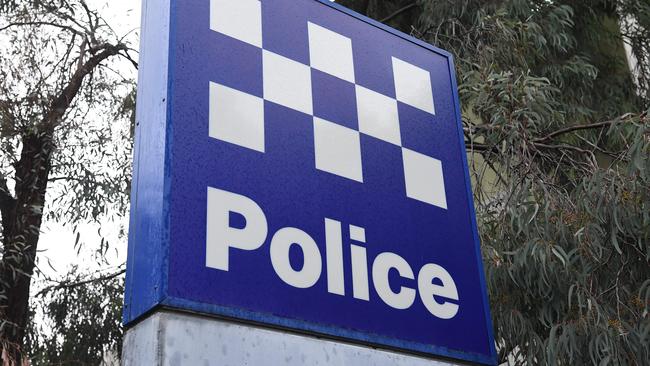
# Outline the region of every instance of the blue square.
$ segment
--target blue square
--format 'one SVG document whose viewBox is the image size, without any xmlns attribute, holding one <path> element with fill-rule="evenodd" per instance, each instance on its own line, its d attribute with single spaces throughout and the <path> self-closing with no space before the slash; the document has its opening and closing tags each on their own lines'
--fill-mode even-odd
<svg viewBox="0 0 650 366">
<path fill-rule="evenodd" d="M 195 59 L 196 64 L 191 68 L 187 65 L 179 65 L 179 72 L 206 74 L 210 81 L 259 97 L 263 97 L 262 54 L 262 49 L 256 47 L 214 31 L 209 31 L 209 43 L 198 53 Z"/>
<path fill-rule="evenodd" d="M 406 190 L 404 176 L 400 174 L 394 174 L 394 172 L 402 170 L 403 163 L 401 147 L 386 142 L 367 135 L 361 134 L 361 144 L 362 152 L 371 151 L 374 153 L 364 155 L 363 166 L 364 185 L 370 190 L 378 192 L 385 197 L 398 196 L 405 194 Z M 379 210 L 382 204 L 376 202 L 377 208 Z"/>
<path fill-rule="evenodd" d="M 436 151 L 435 141 L 439 140 L 440 130 L 440 123 L 435 116 L 431 114 L 418 109 L 398 101 L 398 111 L 399 115 L 402 146 L 425 155 L 435 157 L 437 156 Z"/>
<path fill-rule="evenodd" d="M 355 42 L 353 49 L 356 81 L 359 85 L 392 98 L 396 98 L 395 85 L 393 75 L 392 57 L 386 48 L 380 48 L 364 42 Z"/>
<path fill-rule="evenodd" d="M 309 65 L 310 56 L 306 22 L 292 21 L 287 21 L 287 19 L 303 19 L 307 18 L 306 7 L 294 6 L 293 0 L 276 0 L 271 2 L 265 1 L 262 2 L 263 47 L 267 50 L 307 65 Z"/>
<path fill-rule="evenodd" d="M 265 100 L 265 130 L 267 151 L 266 155 L 273 160 L 287 162 L 283 166 L 274 168 L 281 170 L 276 173 L 291 177 L 297 177 L 306 170 L 314 170 L 314 143 L 313 139 L 314 131 L 313 121 L 311 116 Z M 292 141 L 299 141 L 302 143 L 289 143 Z M 273 187 L 273 189 L 283 189 L 280 187 Z"/>
<path fill-rule="evenodd" d="M 314 116 L 357 130 L 358 126 L 357 110 L 355 85 L 343 80 L 314 69 L 312 69 L 312 79 Z"/>
</svg>

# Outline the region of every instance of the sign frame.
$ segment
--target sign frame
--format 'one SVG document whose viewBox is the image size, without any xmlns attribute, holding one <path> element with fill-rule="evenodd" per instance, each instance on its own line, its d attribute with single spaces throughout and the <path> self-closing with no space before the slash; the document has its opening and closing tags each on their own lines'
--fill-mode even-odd
<svg viewBox="0 0 650 366">
<path fill-rule="evenodd" d="M 170 137 L 172 133 L 171 116 L 172 67 L 174 36 L 176 27 L 174 15 L 178 0 L 166 0 L 160 1 L 144 0 L 143 5 L 143 23 L 140 70 L 138 85 L 138 100 L 133 182 L 131 193 L 131 209 L 128 256 L 123 321 L 126 326 L 132 326 L 158 309 L 165 308 L 194 312 L 291 331 L 327 337 L 336 340 L 347 341 L 430 357 L 434 356 L 495 366 L 497 360 L 486 283 L 468 165 L 466 154 L 461 154 L 465 179 L 474 245 L 490 348 L 490 355 L 471 353 L 407 341 L 303 321 L 238 309 L 208 304 L 169 296 L 167 287 L 170 245 L 170 216 L 168 200 L 170 196 Z M 301 0 L 316 2 L 447 58 L 449 67 L 457 128 L 460 146 L 465 150 L 454 60 L 452 54 L 355 12 L 336 3 L 326 0 Z"/>
</svg>

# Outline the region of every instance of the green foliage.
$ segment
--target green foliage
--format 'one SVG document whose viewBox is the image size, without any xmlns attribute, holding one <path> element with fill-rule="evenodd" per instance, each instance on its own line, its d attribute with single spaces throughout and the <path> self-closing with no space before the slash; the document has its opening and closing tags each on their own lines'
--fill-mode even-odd
<svg viewBox="0 0 650 366">
<path fill-rule="evenodd" d="M 552 365 L 650 365 L 650 116 L 650 83 L 650 2 L 646 0 L 466 0 L 452 1 L 416 0 L 418 14 L 400 25 L 401 29 L 449 51 L 455 56 L 465 133 L 474 185 L 474 192 L 500 361 L 515 365 L 547 364 Z M 345 1 L 359 11 L 370 9 L 374 1 Z M 628 66 L 624 43 L 628 44 L 637 62 L 633 73 Z M 387 14 L 368 14 L 381 20 Z M 398 6 L 404 2 L 383 1 Z"/>
<path fill-rule="evenodd" d="M 530 140 L 502 136 L 516 153 L 517 158 L 487 154 L 505 182 L 498 183 L 493 195 L 482 193 L 477 203 L 494 319 L 503 360 L 509 355 L 519 361 L 538 364 L 646 364 L 650 359 L 648 350 L 650 326 L 648 315 L 650 294 L 645 283 L 650 277 L 650 158 L 650 128 L 647 121 L 629 117 L 618 124 L 604 129 L 599 137 L 624 146 L 614 161 L 575 150 L 576 143 L 530 144 Z"/>
<path fill-rule="evenodd" d="M 469 149 L 473 153 L 476 203 L 500 359 L 511 364 L 650 364 L 650 296 L 650 123 L 643 89 L 635 88 L 625 57 L 618 19 L 633 15 L 617 13 L 618 4 L 580 1 L 517 1 L 471 1 L 451 2 L 419 1 L 424 10 L 421 17 L 422 37 L 452 51 L 457 57 L 464 120 Z M 647 48 L 635 51 L 647 58 Z"/>
<path fill-rule="evenodd" d="M 31 328 L 28 334 L 27 346 L 30 351 L 31 364 L 36 366 L 41 365 L 68 365 L 72 366 L 93 365 L 100 365 L 105 357 L 115 356 L 119 359 L 122 335 L 121 320 L 121 311 L 123 300 L 123 276 L 110 275 L 88 280 L 88 276 L 79 275 L 77 268 L 73 268 L 61 283 L 49 288 L 38 295 L 33 308 L 43 312 L 43 321 L 31 322 Z"/>
</svg>

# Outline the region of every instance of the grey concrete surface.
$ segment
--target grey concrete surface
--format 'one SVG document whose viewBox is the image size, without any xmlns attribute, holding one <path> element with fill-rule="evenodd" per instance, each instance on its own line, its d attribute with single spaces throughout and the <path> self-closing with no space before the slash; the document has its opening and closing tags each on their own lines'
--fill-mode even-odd
<svg viewBox="0 0 650 366">
<path fill-rule="evenodd" d="M 319 365 L 356 366 L 461 366 L 456 364 L 362 346 L 328 340 L 276 330 L 188 314 L 160 311 L 150 316 L 127 331 L 124 340 L 122 362 L 123 366 L 176 366 L 180 365 L 203 366 L 286 366 Z"/>
</svg>

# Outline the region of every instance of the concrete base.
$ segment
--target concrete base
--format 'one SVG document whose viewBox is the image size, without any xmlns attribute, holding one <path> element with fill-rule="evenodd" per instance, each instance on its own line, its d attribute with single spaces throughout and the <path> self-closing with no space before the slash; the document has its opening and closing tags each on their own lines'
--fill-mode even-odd
<svg viewBox="0 0 650 366">
<path fill-rule="evenodd" d="M 459 366 L 460 364 L 439 361 L 393 352 L 302 335 L 183 313 L 159 311 L 127 331 L 124 341 L 122 365 L 127 366 L 176 366 L 180 365 L 213 366 L 293 366 L 316 365 L 381 366 Z"/>
</svg>

